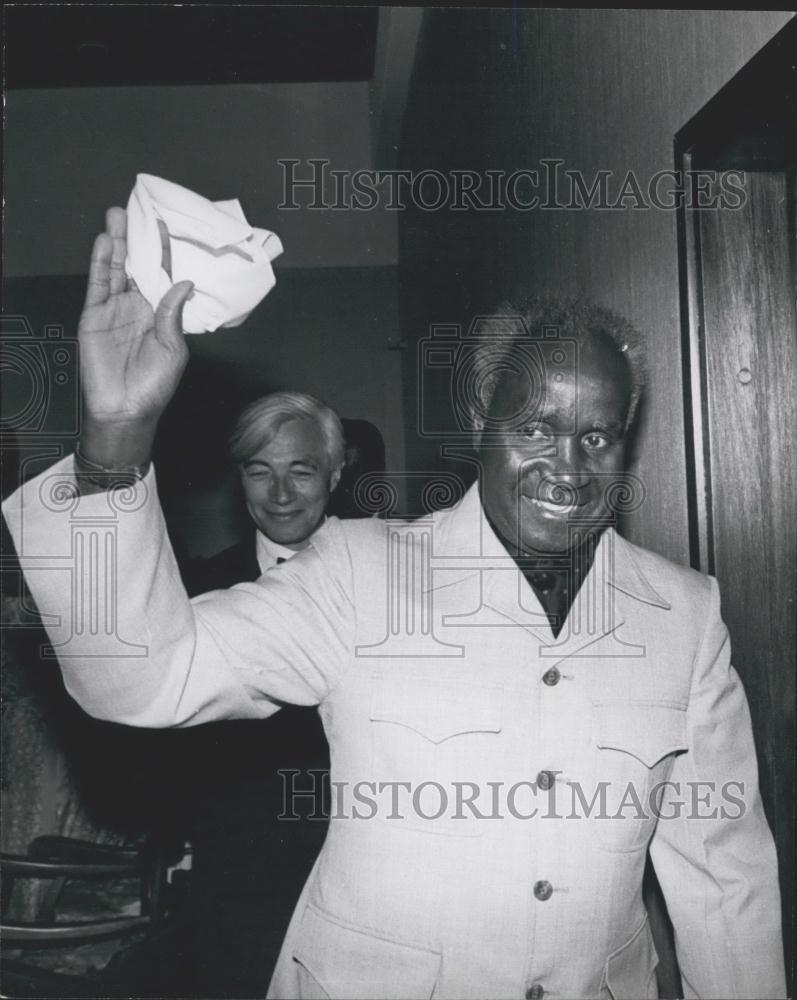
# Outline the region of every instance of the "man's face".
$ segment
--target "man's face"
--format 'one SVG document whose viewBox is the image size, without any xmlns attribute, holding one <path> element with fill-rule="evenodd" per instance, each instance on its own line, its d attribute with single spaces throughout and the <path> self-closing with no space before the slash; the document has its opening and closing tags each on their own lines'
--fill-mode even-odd
<svg viewBox="0 0 797 1000">
<path fill-rule="evenodd" d="M 293 419 L 283 423 L 270 441 L 241 465 L 241 479 L 249 513 L 260 530 L 271 540 L 296 550 L 306 547 L 310 537 L 322 521 L 330 493 L 337 486 L 340 470 L 331 470 L 320 434 L 311 420 Z"/>
<path fill-rule="evenodd" d="M 498 386 L 490 417 L 504 424 L 482 438 L 478 451 L 482 466 L 480 486 L 482 500 L 487 516 L 510 550 L 531 555 L 563 552 L 573 544 L 568 525 L 588 521 L 594 527 L 604 527 L 612 515 L 605 499 L 614 475 L 623 469 L 626 419 L 631 393 L 631 377 L 625 357 L 604 339 L 591 339 L 576 348 L 575 363 L 557 367 L 549 363 L 555 348 L 543 348 L 542 383 L 527 374 L 507 376 Z"/>
</svg>

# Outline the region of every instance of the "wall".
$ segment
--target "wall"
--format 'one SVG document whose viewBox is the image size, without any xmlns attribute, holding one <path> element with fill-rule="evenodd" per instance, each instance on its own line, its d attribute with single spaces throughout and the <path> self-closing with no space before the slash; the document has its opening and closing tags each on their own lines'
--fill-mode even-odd
<svg viewBox="0 0 797 1000">
<path fill-rule="evenodd" d="M 125 204 L 137 173 L 144 172 L 166 177 L 212 199 L 239 198 L 251 223 L 277 231 L 286 250 L 279 267 L 339 267 L 395 264 L 396 258 L 396 218 L 391 213 L 289 211 L 276 209 L 283 200 L 283 172 L 278 159 L 322 157 L 331 160 L 331 168 L 360 169 L 371 165 L 371 133 L 368 82 L 356 83 L 77 88 L 8 91 L 6 95 L 5 179 L 5 272 L 9 276 L 83 274 L 93 238 L 109 204 Z"/>
<path fill-rule="evenodd" d="M 616 193 L 627 171 L 633 170 L 644 190 L 655 171 L 673 168 L 673 135 L 791 16 L 781 12 L 703 11 L 437 10 L 427 13 L 405 124 L 402 166 L 411 169 L 515 170 L 539 168 L 542 158 L 558 158 L 591 181 L 598 169 L 612 171 L 611 188 Z M 648 498 L 626 529 L 634 540 L 681 562 L 689 562 L 681 378 L 676 219 L 673 211 L 628 208 L 619 210 L 449 211 L 406 211 L 400 219 L 401 303 L 403 329 L 413 348 L 432 322 L 468 322 L 473 313 L 492 309 L 502 291 L 521 276 L 531 289 L 584 294 L 620 311 L 650 336 L 652 383 L 635 470 L 645 483 Z M 439 467 L 436 444 L 407 430 L 409 465 Z M 414 413 L 417 353 L 406 353 L 406 413 Z"/>
<path fill-rule="evenodd" d="M 404 466 L 403 423 L 400 362 L 386 342 L 399 339 L 396 286 L 397 226 L 395 213 L 278 209 L 284 198 L 281 158 L 326 158 L 332 168 L 353 170 L 371 166 L 373 140 L 368 82 L 358 83 L 77 88 L 8 91 L 5 154 L 5 312 L 27 316 L 37 339 L 46 323 L 62 326 L 67 338 L 75 337 L 91 244 L 109 204 L 125 204 L 138 171 L 164 176 L 214 199 L 238 196 L 251 223 L 277 231 L 286 250 L 276 263 L 277 287 L 240 329 L 190 340 L 192 361 L 178 397 L 163 422 L 160 435 L 161 483 L 173 522 L 189 551 L 208 555 L 235 539 L 234 497 L 222 463 L 232 417 L 249 396 L 280 388 L 298 388 L 320 395 L 343 415 L 372 421 L 384 435 L 389 467 Z M 46 430 L 68 451 L 72 401 L 55 395 Z M 7 371 L 5 413 L 14 412 L 15 400 L 29 390 L 25 379 Z M 306 205 L 311 193 L 300 192 L 295 200 Z"/>
</svg>

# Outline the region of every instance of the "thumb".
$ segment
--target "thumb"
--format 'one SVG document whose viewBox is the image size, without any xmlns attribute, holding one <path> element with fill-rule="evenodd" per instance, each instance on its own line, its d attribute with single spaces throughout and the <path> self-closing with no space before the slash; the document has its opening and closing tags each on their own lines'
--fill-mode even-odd
<svg viewBox="0 0 797 1000">
<path fill-rule="evenodd" d="M 194 284 L 190 281 L 181 281 L 170 288 L 165 294 L 159 303 L 155 315 L 155 334 L 162 343 L 174 345 L 183 340 L 182 316 L 184 307 L 187 300 L 194 291 Z"/>
</svg>

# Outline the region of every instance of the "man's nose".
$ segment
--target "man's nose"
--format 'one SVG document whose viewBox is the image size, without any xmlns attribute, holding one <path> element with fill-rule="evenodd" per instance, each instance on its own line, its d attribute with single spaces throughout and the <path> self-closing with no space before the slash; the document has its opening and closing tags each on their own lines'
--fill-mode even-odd
<svg viewBox="0 0 797 1000">
<path fill-rule="evenodd" d="M 288 503 L 293 499 L 294 493 L 291 482 L 289 477 L 274 476 L 271 483 L 270 498 L 273 503 L 280 505 L 284 505 Z"/>
<path fill-rule="evenodd" d="M 557 439 L 555 453 L 549 456 L 550 470 L 550 477 L 556 481 L 568 484 L 576 488 L 580 488 L 586 484 L 589 478 L 589 471 L 583 460 L 583 455 L 578 440 L 575 436 L 563 435 Z"/>
</svg>

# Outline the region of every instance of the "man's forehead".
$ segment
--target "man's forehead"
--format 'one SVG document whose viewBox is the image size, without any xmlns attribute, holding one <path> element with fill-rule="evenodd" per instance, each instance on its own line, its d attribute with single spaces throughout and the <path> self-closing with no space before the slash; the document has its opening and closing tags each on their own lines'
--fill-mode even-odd
<svg viewBox="0 0 797 1000">
<path fill-rule="evenodd" d="M 505 365 L 496 383 L 491 409 L 491 419 L 507 422 L 507 429 L 529 419 L 541 420 L 565 416 L 575 425 L 586 408 L 600 408 L 604 423 L 614 416 L 621 423 L 631 396 L 630 375 L 625 357 L 613 346 L 562 341 L 558 343 L 538 344 L 532 349 L 514 353 L 511 363 Z"/>
<path fill-rule="evenodd" d="M 312 421 L 299 418 L 292 418 L 281 423 L 252 455 L 250 461 L 268 461 L 277 459 L 299 461 L 305 460 L 317 463 L 325 456 L 324 442 L 319 429 Z"/>
<path fill-rule="evenodd" d="M 582 376 L 593 380 L 597 378 L 614 379 L 619 371 L 625 371 L 628 366 L 627 359 L 612 340 L 606 336 L 590 335 L 582 339 L 559 337 L 552 339 L 531 338 L 515 342 L 510 352 L 502 357 L 496 366 L 510 377 L 514 376 L 529 381 L 558 383 L 568 379 L 572 383 L 578 381 Z"/>
</svg>

